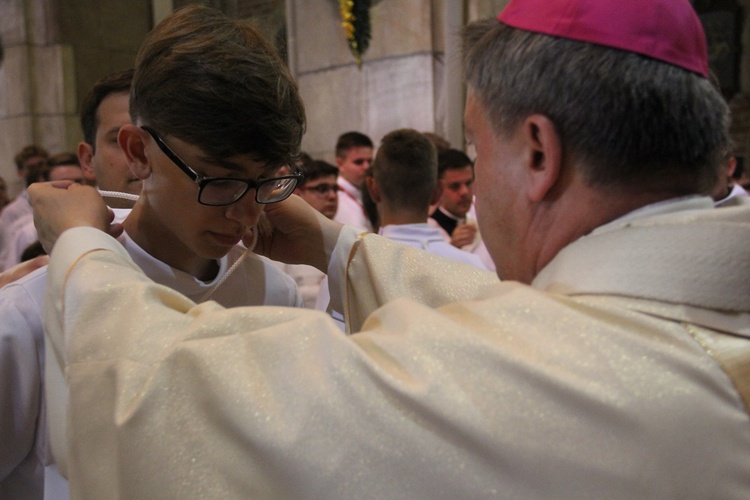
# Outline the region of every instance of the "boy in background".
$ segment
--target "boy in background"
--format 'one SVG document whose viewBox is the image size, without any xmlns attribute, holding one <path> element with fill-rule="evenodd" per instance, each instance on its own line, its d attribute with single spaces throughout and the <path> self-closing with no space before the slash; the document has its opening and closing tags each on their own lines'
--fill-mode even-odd
<svg viewBox="0 0 750 500">
<path fill-rule="evenodd" d="M 364 211 L 362 198 L 366 173 L 372 162 L 374 145 L 369 137 L 361 132 L 353 131 L 342 134 L 338 137 L 335 150 L 336 162 L 339 172 L 338 182 L 340 189 L 338 194 L 339 200 L 339 207 L 335 220 L 343 224 L 348 224 L 369 231 L 373 229 Z"/>
<path fill-rule="evenodd" d="M 129 99 L 134 71 L 133 68 L 113 73 L 104 77 L 97 82 L 81 103 L 80 119 L 84 140 L 79 143 L 77 151 L 81 166 L 87 181 L 94 184 L 102 191 L 125 193 L 139 195 L 141 190 L 141 182 L 130 170 L 125 156 L 118 143 L 118 132 L 123 125 L 131 123 L 129 111 Z M 115 208 L 132 208 L 134 202 L 125 198 L 105 197 L 108 206 Z"/>
<path fill-rule="evenodd" d="M 398 129 L 384 136 L 372 166 L 373 176 L 366 178 L 366 186 L 377 207 L 380 225 L 379 234 L 395 241 L 468 264 L 481 269 L 486 269 L 479 257 L 455 247 L 444 240 L 440 229 L 430 226 L 428 220 L 430 205 L 438 200 L 442 191 L 438 183 L 438 155 L 435 147 L 429 139 L 421 133 L 412 129 Z"/>
<path fill-rule="evenodd" d="M 322 160 L 310 160 L 303 165 L 305 178 L 303 183 L 296 188 L 295 193 L 315 209 L 329 219 L 333 219 L 336 214 L 338 206 L 338 195 L 339 187 L 337 183 L 338 168 L 331 164 Z M 321 287 L 326 275 L 312 266 L 278 263 L 280 269 L 292 277 L 296 282 L 306 308 L 315 309 Z"/>
</svg>

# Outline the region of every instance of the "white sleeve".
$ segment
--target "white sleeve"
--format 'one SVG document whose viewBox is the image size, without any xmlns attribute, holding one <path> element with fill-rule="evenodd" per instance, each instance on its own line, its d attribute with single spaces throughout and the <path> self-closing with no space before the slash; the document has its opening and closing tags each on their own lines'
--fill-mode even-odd
<svg viewBox="0 0 750 500">
<path fill-rule="evenodd" d="M 16 284 L 12 284 L 0 289 L 0 372 L 0 483 L 6 480 L 14 470 L 33 450 L 40 412 L 41 398 L 41 381 L 42 369 L 40 365 L 43 345 L 41 312 L 35 302 L 29 297 L 24 288 Z"/>
</svg>

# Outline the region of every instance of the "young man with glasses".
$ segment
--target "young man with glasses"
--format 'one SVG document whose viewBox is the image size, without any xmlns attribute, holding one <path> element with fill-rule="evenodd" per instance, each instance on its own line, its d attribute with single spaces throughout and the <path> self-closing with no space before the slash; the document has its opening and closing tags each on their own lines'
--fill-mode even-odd
<svg viewBox="0 0 750 500">
<path fill-rule="evenodd" d="M 337 212 L 338 206 L 338 194 L 340 187 L 337 183 L 337 179 L 339 172 L 338 168 L 331 164 L 322 160 L 315 160 L 305 165 L 304 173 L 305 177 L 304 182 L 296 188 L 295 193 L 298 195 L 310 205 L 329 219 L 333 219 Z"/>
<path fill-rule="evenodd" d="M 335 216 L 338 205 L 338 195 L 339 187 L 337 183 L 338 168 L 331 164 L 322 160 L 310 160 L 303 162 L 302 169 L 305 177 L 303 183 L 297 186 L 294 192 L 316 210 L 329 219 Z M 302 297 L 304 308 L 315 309 L 317 304 L 321 289 L 327 287 L 326 274 L 312 266 L 306 265 L 287 264 L 276 262 L 277 267 L 293 278 Z"/>
<path fill-rule="evenodd" d="M 116 221 L 122 221 L 126 231 L 118 238 L 136 264 L 154 280 L 201 303 L 209 298 L 225 306 L 254 305 L 302 306 L 302 301 L 293 279 L 280 271 L 268 260 L 238 246 L 243 239 L 249 243 L 266 206 L 292 194 L 302 174 L 276 175 L 280 168 L 295 161 L 305 123 L 303 108 L 295 85 L 274 50 L 257 32 L 203 6 L 193 5 L 172 14 L 149 34 L 137 58 L 130 103 L 131 123 L 122 126 L 116 136 L 132 174 L 142 182 L 142 190 L 132 211 L 115 209 Z M 69 495 L 65 479 L 67 447 L 64 412 L 44 411 L 46 400 L 64 401 L 68 394 L 58 389 L 64 377 L 55 362 L 46 364 L 46 395 L 38 374 L 45 372 L 40 309 L 45 278 L 38 271 L 0 291 L 0 314 L 13 328 L 0 327 L 0 340 L 13 337 L 15 348 L 0 352 L 4 368 L 14 366 L 4 361 L 29 360 L 26 377 L 10 378 L 0 385 L 0 407 L 16 411 L 9 421 L 28 420 L 23 432 L 0 442 L 0 498 L 41 498 L 43 494 L 57 498 Z M 24 301 L 34 304 L 32 314 L 18 306 Z M 49 423 L 49 438 L 44 431 L 44 419 Z M 42 421 L 41 434 L 35 424 Z"/>
<path fill-rule="evenodd" d="M 121 127 L 118 140 L 134 175 L 142 181 L 141 195 L 123 224 L 128 242 L 199 286 L 215 284 L 244 251 L 237 245 L 244 239 L 249 242 L 266 206 L 289 196 L 301 179 L 301 174 L 278 175 L 278 170 L 295 163 L 305 123 L 304 110 L 295 84 L 272 46 L 254 30 L 240 25 L 217 11 L 194 4 L 168 17 L 148 35 L 139 53 L 131 93 L 130 112 L 133 123 Z M 226 282 L 215 291 L 213 298 L 227 305 L 253 304 L 302 305 L 292 282 L 267 261 L 251 254 Z"/>
</svg>

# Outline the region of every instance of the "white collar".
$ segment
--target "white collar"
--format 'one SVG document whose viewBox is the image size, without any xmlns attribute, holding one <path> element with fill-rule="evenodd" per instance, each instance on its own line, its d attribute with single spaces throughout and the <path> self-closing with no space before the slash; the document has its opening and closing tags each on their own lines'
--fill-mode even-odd
<svg viewBox="0 0 750 500">
<path fill-rule="evenodd" d="M 686 197 L 646 206 L 598 228 L 562 249 L 531 283 L 533 287 L 568 295 L 615 295 L 654 300 L 720 310 L 747 311 L 750 303 L 750 236 L 750 200 L 736 207 L 715 209 L 711 199 L 706 197 Z M 695 264 L 700 263 L 700 272 L 696 273 Z"/>
</svg>

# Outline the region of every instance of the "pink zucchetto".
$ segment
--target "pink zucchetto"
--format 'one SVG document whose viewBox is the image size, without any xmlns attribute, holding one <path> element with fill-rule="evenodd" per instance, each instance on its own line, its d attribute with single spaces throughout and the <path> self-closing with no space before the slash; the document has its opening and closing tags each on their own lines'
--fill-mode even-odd
<svg viewBox="0 0 750 500">
<path fill-rule="evenodd" d="M 696 13 L 688 0 L 511 0 L 497 18 L 503 23 L 517 29 L 600 45 L 636 53 L 680 67 L 708 78 L 709 73 L 705 34 Z"/>
</svg>

